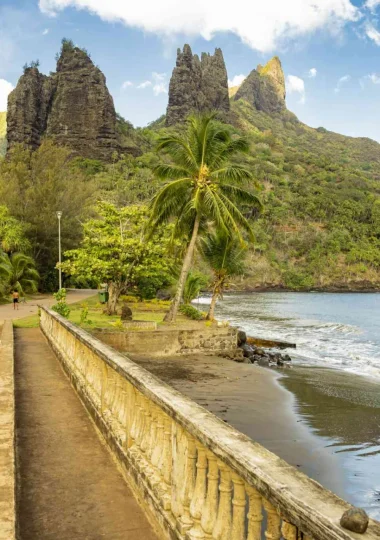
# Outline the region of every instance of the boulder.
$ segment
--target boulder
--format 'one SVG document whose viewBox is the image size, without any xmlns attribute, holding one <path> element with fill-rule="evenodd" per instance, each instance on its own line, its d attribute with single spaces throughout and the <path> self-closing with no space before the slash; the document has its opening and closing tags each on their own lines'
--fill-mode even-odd
<svg viewBox="0 0 380 540">
<path fill-rule="evenodd" d="M 245 343 L 245 344 L 240 347 L 243 351 L 243 356 L 247 358 L 249 358 L 254 352 L 253 348 L 249 345 Z"/>
<path fill-rule="evenodd" d="M 125 303 L 122 304 L 121 313 L 121 320 L 123 321 L 132 320 L 132 311 L 129 306 Z"/>
<path fill-rule="evenodd" d="M 241 330 L 238 330 L 237 337 L 237 341 L 239 348 L 247 342 L 247 336 L 245 332 Z"/>
<path fill-rule="evenodd" d="M 258 364 L 260 366 L 265 367 L 269 367 L 269 359 L 264 357 L 259 357 Z"/>
<path fill-rule="evenodd" d="M 350 531 L 361 534 L 365 533 L 368 527 L 369 522 L 369 518 L 366 512 L 362 508 L 352 507 L 343 514 L 339 524 L 344 528 Z"/>
</svg>

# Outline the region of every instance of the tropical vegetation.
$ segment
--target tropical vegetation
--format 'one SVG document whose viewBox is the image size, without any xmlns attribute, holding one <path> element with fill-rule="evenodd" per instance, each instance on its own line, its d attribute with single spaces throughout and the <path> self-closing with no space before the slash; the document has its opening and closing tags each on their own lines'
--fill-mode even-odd
<svg viewBox="0 0 380 540">
<path fill-rule="evenodd" d="M 232 131 L 228 126 L 217 121 L 215 113 L 190 116 L 187 122 L 187 128 L 183 133 L 164 135 L 159 139 L 158 150 L 164 150 L 172 162 L 158 164 L 154 170 L 156 175 L 167 182 L 154 197 L 150 206 L 152 215 L 147 227 L 154 232 L 157 227 L 174 219 L 173 235 L 188 238 L 189 242 L 184 257 L 175 295 L 166 319 L 169 323 L 175 320 L 182 298 L 187 277 L 193 261 L 194 252 L 199 234 L 211 223 L 227 235 L 233 232 L 242 242 L 242 229 L 252 236 L 251 225 L 239 205 L 243 204 L 259 209 L 260 205 L 257 195 L 247 188 L 248 182 L 254 183 L 252 172 L 242 165 L 232 162 L 231 158 L 237 154 L 249 152 L 249 145 L 246 139 L 237 135 L 233 136 Z"/>
<path fill-rule="evenodd" d="M 224 291 L 230 286 L 232 277 L 244 274 L 245 268 L 246 250 L 246 246 L 242 244 L 236 236 L 230 235 L 226 235 L 224 231 L 211 232 L 201 240 L 200 251 L 202 256 L 211 269 L 213 274 L 212 283 L 212 294 L 210 306 L 207 316 L 207 320 L 214 320 L 215 308 L 218 299 L 222 299 Z"/>
</svg>

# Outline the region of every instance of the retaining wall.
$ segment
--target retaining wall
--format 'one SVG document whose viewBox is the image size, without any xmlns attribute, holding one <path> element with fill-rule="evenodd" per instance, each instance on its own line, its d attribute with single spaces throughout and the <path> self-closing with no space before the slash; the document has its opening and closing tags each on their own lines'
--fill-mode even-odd
<svg viewBox="0 0 380 540">
<path fill-rule="evenodd" d="M 117 332 L 104 329 L 91 331 L 93 335 L 105 343 L 120 351 L 135 354 L 140 354 L 156 356 L 181 355 L 202 353 L 205 354 L 217 354 L 235 351 L 237 347 L 237 330 L 229 327 L 205 327 L 201 329 L 167 329 L 140 331 L 131 331 Z"/>
</svg>

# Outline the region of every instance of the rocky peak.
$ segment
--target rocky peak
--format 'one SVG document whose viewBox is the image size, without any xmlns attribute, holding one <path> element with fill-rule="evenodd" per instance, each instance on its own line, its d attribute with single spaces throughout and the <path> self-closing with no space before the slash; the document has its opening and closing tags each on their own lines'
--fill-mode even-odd
<svg viewBox="0 0 380 540">
<path fill-rule="evenodd" d="M 182 51 L 178 48 L 176 66 L 173 71 L 169 87 L 169 101 L 167 111 L 166 122 L 169 126 L 183 121 L 191 111 L 199 111 L 215 109 L 227 112 L 229 108 L 228 85 L 227 73 L 221 49 L 216 49 L 214 54 L 202 53 L 201 58 L 193 54 L 190 46 L 186 44 Z"/>
<path fill-rule="evenodd" d="M 256 109 L 269 113 L 280 112 L 286 108 L 285 99 L 286 95 L 285 88 L 285 79 L 280 60 L 276 55 L 264 66 L 258 65 L 243 82 L 237 91 L 234 96 L 234 100 L 244 99 L 256 107 Z"/>
<path fill-rule="evenodd" d="M 22 143 L 34 150 L 39 146 L 42 135 L 50 136 L 58 143 L 72 148 L 75 153 L 84 157 L 110 161 L 114 151 L 119 149 L 116 131 L 116 115 L 112 98 L 108 91 L 103 73 L 94 64 L 86 52 L 65 39 L 62 43 L 62 50 L 57 62 L 57 71 L 48 77 L 39 73 L 36 67 L 26 69 L 8 100 L 7 127 L 8 151 L 15 143 Z"/>
<path fill-rule="evenodd" d="M 7 133 L 8 149 L 18 143 L 22 143 L 34 150 L 39 147 L 41 136 L 46 127 L 47 113 L 51 96 L 49 78 L 39 72 L 38 67 L 29 67 L 24 70 L 24 74 L 20 78 L 16 88 L 10 93 L 8 98 L 7 119 Z"/>
</svg>

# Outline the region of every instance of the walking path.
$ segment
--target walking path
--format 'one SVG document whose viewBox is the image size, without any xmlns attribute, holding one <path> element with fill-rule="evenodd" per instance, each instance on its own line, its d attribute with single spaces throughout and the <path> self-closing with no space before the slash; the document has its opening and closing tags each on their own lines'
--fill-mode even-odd
<svg viewBox="0 0 380 540">
<path fill-rule="evenodd" d="M 25 303 L 19 303 L 19 309 L 14 310 L 13 304 L 0 305 L 0 324 L 5 320 L 25 318 L 38 312 L 38 305 L 49 307 L 56 302 L 52 294 L 47 294 L 45 295 L 40 295 L 33 297 Z M 86 289 L 81 290 L 69 290 L 67 294 L 67 303 L 72 303 L 84 300 L 89 297 L 94 296 L 97 292 L 96 290 Z"/>
<path fill-rule="evenodd" d="M 88 415 L 39 329 L 15 329 L 16 414 L 18 462 L 20 486 L 18 502 L 19 510 L 20 540 L 158 540 L 148 522 L 144 513 L 137 503 L 107 449 L 98 436 Z"/>
</svg>

